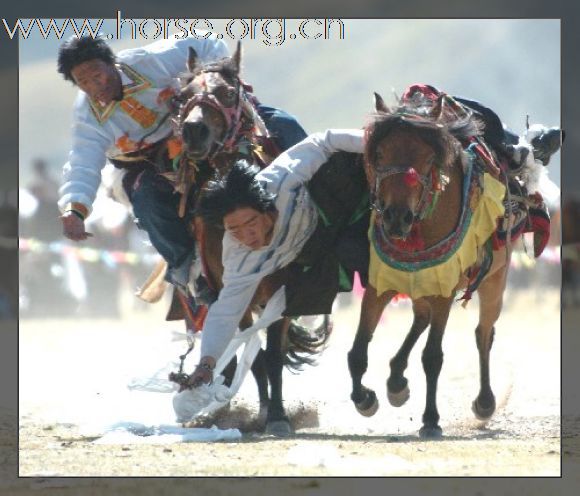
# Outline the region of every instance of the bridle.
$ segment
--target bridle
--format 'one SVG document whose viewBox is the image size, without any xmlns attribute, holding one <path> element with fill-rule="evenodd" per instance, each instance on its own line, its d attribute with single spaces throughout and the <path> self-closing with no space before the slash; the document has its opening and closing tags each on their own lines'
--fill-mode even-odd
<svg viewBox="0 0 580 496">
<path fill-rule="evenodd" d="M 433 160 L 428 174 L 419 174 L 413 167 L 404 165 L 394 166 L 384 166 L 379 168 L 372 164 L 367 164 L 367 173 L 374 187 L 371 192 L 370 208 L 377 213 L 377 219 L 381 219 L 386 211 L 386 207 L 380 198 L 379 192 L 381 182 L 385 179 L 397 175 L 403 175 L 403 180 L 410 186 L 412 186 L 420 184 L 422 188 L 421 195 L 413 214 L 413 222 L 418 222 L 427 218 L 431 215 L 440 193 L 444 189 L 448 179 L 435 164 Z M 382 232 L 384 228 L 382 222 L 378 222 L 380 228 Z"/>
<path fill-rule="evenodd" d="M 415 181 L 422 186 L 421 194 L 414 216 L 414 220 L 422 220 L 426 217 L 428 203 L 437 190 L 436 167 L 430 169 L 431 173 L 424 175 L 419 174 L 413 167 L 407 166 L 395 166 L 386 168 L 380 171 L 374 168 L 374 189 L 372 192 L 371 208 L 377 212 L 381 217 L 384 213 L 386 208 L 379 198 L 379 190 L 381 182 L 387 178 L 396 175 L 404 174 L 404 180 Z"/>
<path fill-rule="evenodd" d="M 228 152 L 234 149 L 243 124 L 243 115 L 245 96 L 245 85 L 239 78 L 235 77 L 236 89 L 235 103 L 231 106 L 225 106 L 214 94 L 207 90 L 207 85 L 205 74 L 217 71 L 205 70 L 196 78 L 198 83 L 202 86 L 203 90 L 193 95 L 184 102 L 178 103 L 178 109 L 177 116 L 174 120 L 175 130 L 176 135 L 180 136 L 182 132 L 185 120 L 191 111 L 195 106 L 204 106 L 209 107 L 215 110 L 221 115 L 225 122 L 226 130 L 222 139 L 214 142 L 208 158 L 209 161 L 219 152 L 223 151 Z"/>
</svg>

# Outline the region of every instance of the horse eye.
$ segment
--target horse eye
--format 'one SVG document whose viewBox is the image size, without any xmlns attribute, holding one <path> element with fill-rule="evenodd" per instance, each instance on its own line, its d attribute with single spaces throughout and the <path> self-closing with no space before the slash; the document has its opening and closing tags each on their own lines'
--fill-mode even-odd
<svg viewBox="0 0 580 496">
<path fill-rule="evenodd" d="M 217 98 L 225 105 L 231 105 L 234 103 L 236 94 L 235 89 L 230 87 L 221 87 L 216 89 L 215 93 Z"/>
</svg>

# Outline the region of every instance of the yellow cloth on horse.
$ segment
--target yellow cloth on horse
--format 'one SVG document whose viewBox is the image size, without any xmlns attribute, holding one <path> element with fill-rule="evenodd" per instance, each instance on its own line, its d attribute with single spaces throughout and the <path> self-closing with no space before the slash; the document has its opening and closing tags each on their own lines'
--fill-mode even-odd
<svg viewBox="0 0 580 496">
<path fill-rule="evenodd" d="M 395 269 L 382 262 L 371 241 L 370 254 L 369 282 L 377 291 L 379 295 L 388 290 L 393 290 L 407 295 L 414 299 L 425 296 L 439 295 L 449 297 L 458 284 L 461 276 L 466 270 L 476 262 L 479 248 L 486 242 L 496 229 L 498 217 L 503 216 L 504 212 L 503 200 L 505 193 L 505 186 L 485 172 L 483 191 L 473 212 L 471 221 L 462 244 L 448 260 L 438 265 L 413 272 L 407 272 Z M 372 226 L 374 220 L 374 215 L 370 225 Z"/>
</svg>

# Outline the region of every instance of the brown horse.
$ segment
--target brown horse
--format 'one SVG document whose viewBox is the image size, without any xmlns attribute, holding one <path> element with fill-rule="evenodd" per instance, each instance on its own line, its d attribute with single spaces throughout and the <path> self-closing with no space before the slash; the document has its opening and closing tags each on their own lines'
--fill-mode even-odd
<svg viewBox="0 0 580 496">
<path fill-rule="evenodd" d="M 249 87 L 240 80 L 241 48 L 239 42 L 233 57 L 204 66 L 198 62 L 196 52 L 191 48 L 187 66 L 189 72 L 183 76 L 183 86 L 176 100 L 181 101 L 175 121 L 177 135 L 181 137 L 183 144 L 183 152 L 180 169 L 175 176 L 176 190 L 187 196 L 193 183 L 200 189 L 214 174 L 223 175 L 239 158 L 264 167 L 279 153 L 270 138 L 267 130 L 254 105 L 256 101 L 248 91 Z M 260 351 L 252 369 L 259 385 L 262 411 L 267 407 L 266 432 L 281 436 L 291 434 L 291 428 L 282 403 L 282 370 L 284 365 L 299 370 L 303 365 L 313 363 L 313 356 L 323 348 L 330 334 L 330 326 L 327 318 L 320 328 L 311 333 L 287 317 L 268 327 L 266 353 Z M 222 288 L 223 267 L 221 262 L 223 230 L 203 222 L 200 217 L 195 217 L 194 228 L 203 265 L 203 273 L 210 287 L 217 292 Z M 249 327 L 253 321 L 252 312 L 261 310 L 276 291 L 285 281 L 285 271 L 282 270 L 264 279 L 260 285 L 251 304 L 240 323 L 242 329 Z M 267 387 L 262 379 L 266 373 L 270 384 L 269 402 Z"/>
<path fill-rule="evenodd" d="M 464 145 L 481 132 L 477 123 L 467 114 L 450 118 L 444 110 L 446 102 L 444 94 L 435 101 L 403 101 L 396 109 L 390 110 L 379 95 L 375 94 L 376 116 L 368 127 L 365 158 L 374 211 L 371 223 L 371 260 L 369 286 L 364 294 L 358 329 L 348 360 L 353 386 L 351 398 L 360 414 L 372 416 L 378 409 L 377 394 L 362 385 L 361 380 L 367 368 L 368 346 L 385 306 L 399 293 L 411 296 L 414 318 L 411 328 L 401 347 L 390 362 L 390 375 L 387 381 L 388 400 L 395 406 L 401 406 L 409 397 L 408 382 L 404 375 L 410 352 L 424 330 L 429 327 L 427 342 L 422 354 L 422 363 L 426 376 L 427 390 L 421 437 L 437 437 L 442 435 L 436 402 L 437 382 L 443 361 L 442 340 L 456 291 L 474 282 L 475 266 L 479 266 L 479 273 L 486 276 L 477 282 L 480 304 L 479 321 L 475 332 L 480 361 L 480 390 L 472 406 L 477 419 L 489 419 L 495 410 L 495 399 L 490 385 L 489 362 L 495 324 L 500 315 L 511 251 L 509 247 L 493 251 L 489 240 L 496 227 L 497 218 L 503 214 L 503 184 L 484 172 L 472 150 L 465 150 Z M 491 189 L 497 193 L 491 198 Z"/>
</svg>

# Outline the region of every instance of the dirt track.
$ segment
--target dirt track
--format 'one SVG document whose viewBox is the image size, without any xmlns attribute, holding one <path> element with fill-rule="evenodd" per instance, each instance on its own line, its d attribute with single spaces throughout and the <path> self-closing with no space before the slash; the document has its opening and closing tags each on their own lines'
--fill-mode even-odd
<svg viewBox="0 0 580 496">
<path fill-rule="evenodd" d="M 22 321 L 20 327 L 20 476 L 192 476 L 219 475 L 382 476 L 471 475 L 560 476 L 560 340 L 559 295 L 554 292 L 537 301 L 532 294 L 512 295 L 498 326 L 492 356 L 492 381 L 499 410 L 486 428 L 478 424 L 469 409 L 478 387 L 477 354 L 473 336 L 477 315 L 476 300 L 465 310 L 457 306 L 452 313 L 444 342 L 445 361 L 440 379 L 439 403 L 444 440 L 425 442 L 418 438 L 425 386 L 420 357 L 424 336 L 412 354 L 408 374 L 411 390 L 411 400 L 398 410 L 387 404 L 384 391 L 389 360 L 402 340 L 410 321 L 410 309 L 404 305 L 391 309 L 372 343 L 365 384 L 375 389 L 382 407 L 372 419 L 360 417 L 349 402 L 350 382 L 345 360 L 358 318 L 356 309 L 339 310 L 335 318 L 335 332 L 317 368 L 308 369 L 298 376 L 286 375 L 286 399 L 297 434 L 288 440 L 271 439 L 251 431 L 239 442 L 197 443 L 162 445 L 97 445 L 85 431 L 65 417 L 85 401 L 94 401 L 94 395 L 106 397 L 108 385 L 123 380 L 124 373 L 135 370 L 137 358 L 151 357 L 151 347 L 165 336 L 151 315 L 123 322 Z M 247 380 L 234 403 L 230 426 L 246 429 L 251 424 L 256 402 L 253 382 Z M 167 403 L 171 395 L 153 395 Z"/>
</svg>

